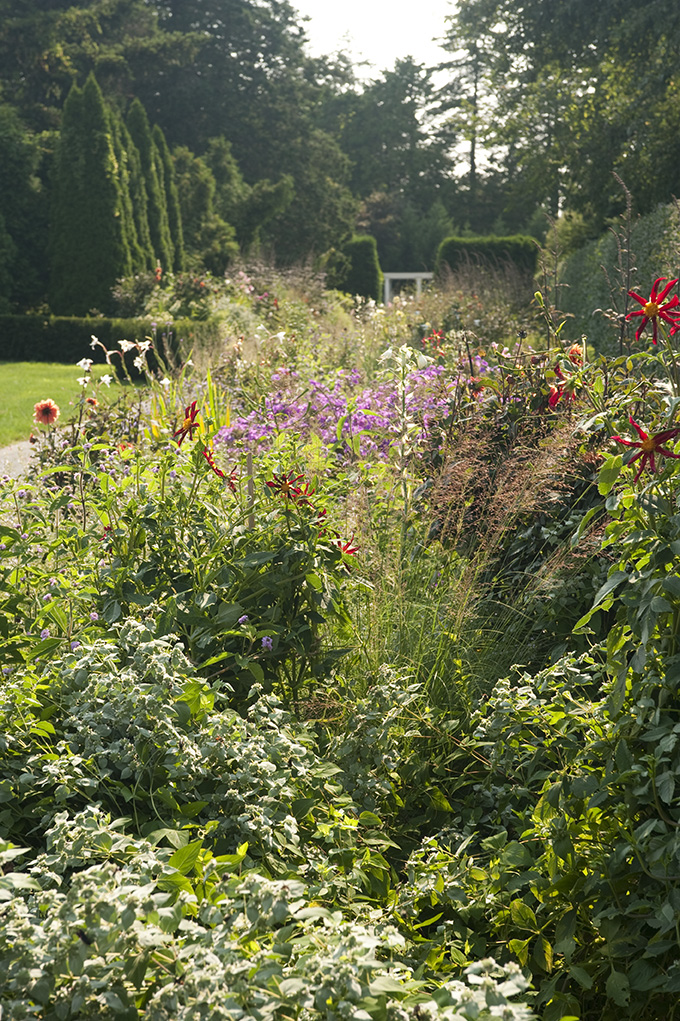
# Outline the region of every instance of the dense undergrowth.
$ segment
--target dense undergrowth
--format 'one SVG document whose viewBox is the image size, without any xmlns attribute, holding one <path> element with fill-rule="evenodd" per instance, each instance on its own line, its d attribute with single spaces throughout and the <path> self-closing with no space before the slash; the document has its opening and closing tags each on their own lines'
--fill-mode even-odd
<svg viewBox="0 0 680 1021">
<path fill-rule="evenodd" d="M 163 366 L 113 406 L 100 404 L 86 365 L 74 421 L 46 424 L 28 476 L 3 482 L 0 531 L 2 688 L 0 707 L 0 1013 L 7 1019 L 313 1018 L 400 1021 L 440 1018 L 671 1019 L 680 991 L 678 741 L 680 515 L 676 506 L 678 373 L 672 339 L 675 299 L 644 302 L 645 326 L 660 326 L 656 346 L 644 334 L 613 356 L 569 335 L 545 296 L 527 305 L 492 276 L 382 308 L 276 278 L 239 280 L 243 324 L 258 320 L 209 368 Z M 93 352 L 115 366 L 122 359 L 93 340 Z M 127 353 L 143 374 L 149 346 Z"/>
</svg>

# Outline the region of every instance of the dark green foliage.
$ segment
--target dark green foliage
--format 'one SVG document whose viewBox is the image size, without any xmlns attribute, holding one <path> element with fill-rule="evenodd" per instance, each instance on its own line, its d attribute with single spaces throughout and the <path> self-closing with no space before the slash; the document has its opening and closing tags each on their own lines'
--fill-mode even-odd
<svg viewBox="0 0 680 1021">
<path fill-rule="evenodd" d="M 142 259 L 139 265 L 140 269 L 155 269 L 155 256 L 151 238 L 148 216 L 148 201 L 139 152 L 130 135 L 123 119 L 118 120 L 120 128 L 122 147 L 127 162 L 129 194 L 138 243 L 141 250 Z"/>
<path fill-rule="evenodd" d="M 453 237 L 445 239 L 441 244 L 437 253 L 436 266 L 437 273 L 443 273 L 446 267 L 453 271 L 460 266 L 470 264 L 485 264 L 497 266 L 510 262 L 519 270 L 532 275 L 536 272 L 539 247 L 535 239 L 527 236 L 515 235 L 504 237 Z"/>
<path fill-rule="evenodd" d="M 378 301 L 382 298 L 383 275 L 379 263 L 376 241 L 373 237 L 366 235 L 358 235 L 351 239 L 347 244 L 343 246 L 342 253 L 346 258 L 346 268 L 328 281 L 330 285 L 353 295 L 358 295 Z"/>
<path fill-rule="evenodd" d="M 162 171 L 162 180 L 168 215 L 168 224 L 173 247 L 173 263 L 172 268 L 176 273 L 183 270 L 185 257 L 182 218 L 174 167 L 164 134 L 158 125 L 154 125 L 152 133 L 153 140 L 160 158 L 160 167 Z"/>
<path fill-rule="evenodd" d="M 555 300 L 558 309 L 570 316 L 569 331 L 574 337 L 587 332 L 590 342 L 600 349 L 611 350 L 618 344 L 621 323 L 600 313 L 593 314 L 594 309 L 624 311 L 625 290 L 622 286 L 626 279 L 619 274 L 619 254 L 616 235 L 609 230 L 597 239 L 589 242 L 567 256 L 560 266 L 558 293 Z M 678 273 L 678 211 L 675 206 L 664 205 L 632 223 L 630 240 L 631 260 L 634 271 L 629 284 L 637 290 L 648 293 L 654 279 L 658 276 L 676 277 Z M 627 331 L 629 339 L 634 336 L 635 325 Z"/>
<path fill-rule="evenodd" d="M 151 240 L 155 257 L 165 272 L 171 270 L 174 263 L 174 248 L 170 230 L 168 210 L 165 191 L 161 157 L 153 138 L 146 112 L 138 99 L 135 99 L 128 112 L 126 123 L 131 137 L 139 153 L 148 203 L 147 208 Z"/>
<path fill-rule="evenodd" d="M 0 212 L 0 312 L 5 313 L 10 310 L 10 299 L 12 291 L 12 266 L 16 257 L 17 249 L 6 228 L 4 216 Z"/>
<path fill-rule="evenodd" d="M 286 210 L 273 218 L 262 233 L 263 241 L 273 247 L 278 262 L 290 264 L 321 255 L 330 249 L 342 247 L 351 237 L 356 219 L 357 204 L 348 187 L 350 169 L 348 160 L 334 139 L 323 131 L 315 130 L 291 144 L 288 163 L 281 169 L 290 170 L 294 179 L 295 196 Z"/>
<path fill-rule="evenodd" d="M 223 138 L 211 139 L 203 159 L 212 172 L 215 179 L 214 208 L 218 216 L 235 228 L 239 245 L 244 251 L 260 239 L 261 230 L 272 218 L 286 210 L 294 196 L 293 179 L 287 174 L 276 185 L 267 180 L 259 180 L 252 186 L 246 183 L 233 156 L 230 143 Z"/>
<path fill-rule="evenodd" d="M 44 299 L 46 288 L 45 266 L 46 262 L 47 194 L 40 176 L 45 154 L 43 141 L 28 133 L 15 111 L 8 105 L 0 103 L 0 215 L 3 223 L 0 260 L 3 278 L 0 287 L 0 297 L 12 307 L 35 304 Z"/>
<path fill-rule="evenodd" d="M 85 314 L 94 308 L 104 311 L 108 308 L 111 288 L 117 279 L 131 274 L 132 263 L 128 240 L 129 222 L 126 218 L 110 123 L 101 92 L 94 78 L 90 75 L 82 91 L 74 85 L 65 104 L 62 127 L 57 147 L 53 180 L 49 242 L 50 268 L 50 304 L 53 312 L 60 314 Z"/>
<path fill-rule="evenodd" d="M 132 178 L 139 165 L 138 155 L 121 119 L 116 112 L 108 110 L 120 191 L 121 213 L 126 244 L 130 253 L 132 272 L 149 268 L 153 255 L 149 245 L 148 225 L 141 239 L 137 227 L 138 221 L 143 232 L 143 221 L 136 215 L 132 195 Z"/>
<path fill-rule="evenodd" d="M 238 246 L 234 228 L 215 211 L 216 182 L 212 171 L 205 161 L 181 146 L 174 152 L 174 161 L 186 250 L 198 263 L 217 276 L 222 275 L 230 261 L 238 255 Z"/>
<path fill-rule="evenodd" d="M 92 349 L 91 341 L 93 334 L 108 348 L 115 348 L 119 340 L 141 340 L 154 336 L 154 325 L 149 320 L 4 315 L 0 316 L 0 361 L 39 361 L 72 364 L 85 357 L 101 361 L 101 348 Z M 171 335 L 173 356 L 199 348 L 206 348 L 214 345 L 220 334 L 220 326 L 210 321 L 178 320 L 155 331 L 162 347 L 166 342 L 167 336 Z"/>
</svg>

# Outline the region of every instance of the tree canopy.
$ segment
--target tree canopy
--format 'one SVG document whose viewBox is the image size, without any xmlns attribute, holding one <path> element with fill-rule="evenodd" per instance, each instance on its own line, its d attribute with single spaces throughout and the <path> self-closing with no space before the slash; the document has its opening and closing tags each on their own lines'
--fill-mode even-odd
<svg viewBox="0 0 680 1021">
<path fill-rule="evenodd" d="M 586 236 L 596 234 L 622 206 L 623 194 L 614 174 L 624 180 L 642 213 L 680 193 L 680 111 L 677 69 L 680 61 L 680 10 L 674 0 L 609 0 L 597 5 L 579 0 L 459 0 L 442 27 L 447 58 L 435 69 L 405 57 L 367 82 L 356 79 L 346 56 L 311 58 L 302 20 L 288 0 L 39 0 L 0 0 L 0 135 L 12 173 L 0 174 L 2 302 L 14 308 L 32 307 L 44 299 L 51 255 L 44 242 L 48 206 L 59 179 L 59 149 L 68 130 L 65 104 L 73 86 L 82 90 L 92 74 L 109 112 L 114 158 L 124 158 L 123 206 L 130 201 L 134 231 L 128 238 L 133 263 L 156 264 L 179 271 L 184 265 L 185 233 L 189 258 L 219 267 L 259 244 L 283 263 L 320 257 L 341 247 L 358 230 L 375 236 L 384 269 L 431 268 L 439 241 L 448 234 L 527 232 L 542 235 L 547 215 L 578 214 Z M 209 199 L 196 207 L 197 194 L 176 195 L 172 179 L 178 166 Z M 185 222 L 193 207 L 203 210 L 195 223 Z"/>
</svg>

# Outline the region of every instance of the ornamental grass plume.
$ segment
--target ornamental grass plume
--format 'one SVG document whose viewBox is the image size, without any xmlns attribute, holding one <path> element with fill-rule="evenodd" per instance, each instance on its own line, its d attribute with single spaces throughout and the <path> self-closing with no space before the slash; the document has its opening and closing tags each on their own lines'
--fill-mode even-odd
<svg viewBox="0 0 680 1021">
<path fill-rule="evenodd" d="M 60 410 L 57 404 L 52 399 L 45 399 L 36 403 L 34 407 L 34 420 L 37 424 L 52 425 L 56 422 L 60 414 Z"/>
<path fill-rule="evenodd" d="M 642 305 L 641 309 L 628 313 L 626 320 L 638 317 L 643 318 L 636 331 L 635 340 L 638 341 L 647 324 L 652 321 L 653 333 L 653 343 L 657 345 L 658 327 L 658 320 L 663 320 L 671 326 L 670 336 L 680 330 L 680 310 L 672 311 L 680 304 L 680 300 L 676 294 L 664 304 L 663 303 L 673 286 L 679 282 L 677 278 L 669 281 L 659 294 L 658 287 L 668 278 L 660 277 L 653 283 L 649 299 L 645 299 L 635 291 L 628 291 L 628 295 L 636 299 Z"/>
<path fill-rule="evenodd" d="M 676 438 L 680 432 L 680 427 L 665 430 L 649 437 L 631 416 L 629 420 L 631 425 L 637 430 L 640 441 L 631 441 L 616 435 L 611 438 L 626 446 L 639 448 L 637 452 L 628 460 L 628 465 L 641 458 L 641 464 L 633 480 L 634 484 L 638 480 L 648 463 L 652 472 L 656 471 L 655 455 L 660 454 L 665 457 L 680 458 L 680 453 L 675 453 L 664 448 L 662 444 L 667 441 Z"/>
</svg>

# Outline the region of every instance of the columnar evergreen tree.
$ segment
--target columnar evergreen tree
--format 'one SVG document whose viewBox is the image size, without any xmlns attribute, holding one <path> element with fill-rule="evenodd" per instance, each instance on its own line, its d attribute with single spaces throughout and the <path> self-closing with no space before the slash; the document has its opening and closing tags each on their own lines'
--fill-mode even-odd
<svg viewBox="0 0 680 1021">
<path fill-rule="evenodd" d="M 148 202 L 148 216 L 151 239 L 156 259 L 165 271 L 172 270 L 174 262 L 174 247 L 170 230 L 167 202 L 160 175 L 161 159 L 153 138 L 146 112 L 139 100 L 135 99 L 131 105 L 127 117 L 127 126 L 131 137 L 139 153 Z"/>
<path fill-rule="evenodd" d="M 118 113 L 109 109 L 108 113 L 111 126 L 111 133 L 118 174 L 121 199 L 121 215 L 123 222 L 126 243 L 130 251 L 131 267 L 133 272 L 148 268 L 149 252 L 145 250 L 140 240 L 137 229 L 135 214 L 131 193 L 131 177 L 130 156 L 132 144 L 126 131 L 122 119 Z"/>
<path fill-rule="evenodd" d="M 184 269 L 185 255 L 181 211 L 173 161 L 163 132 L 158 125 L 154 125 L 152 135 L 160 160 L 163 189 L 165 196 L 170 234 L 173 246 L 173 262 L 172 269 L 176 272 L 180 272 Z"/>
<path fill-rule="evenodd" d="M 110 291 L 116 280 L 131 273 L 132 263 L 127 234 L 128 228 L 115 153 L 110 119 L 100 90 L 94 77 L 90 74 L 83 89 L 73 86 L 64 106 L 62 128 L 56 148 L 49 237 L 50 278 L 49 297 L 51 308 L 57 314 L 86 314 L 93 309 L 105 311 L 110 299 Z"/>
<path fill-rule="evenodd" d="M 152 270 L 156 264 L 155 255 L 151 239 L 148 216 L 148 202 L 140 155 L 128 131 L 124 120 L 121 116 L 118 121 L 120 129 L 122 147 L 125 153 L 128 173 L 128 184 L 136 233 L 142 256 L 141 260 L 135 268 L 139 270 Z"/>
<path fill-rule="evenodd" d="M 45 153 L 43 140 L 29 132 L 12 107 L 0 102 L 0 220 L 4 226 L 0 233 L 0 259 L 4 269 L 2 292 L 6 302 L 14 309 L 35 305 L 45 300 L 47 284 L 46 273 L 47 195 L 41 175 Z"/>
</svg>

